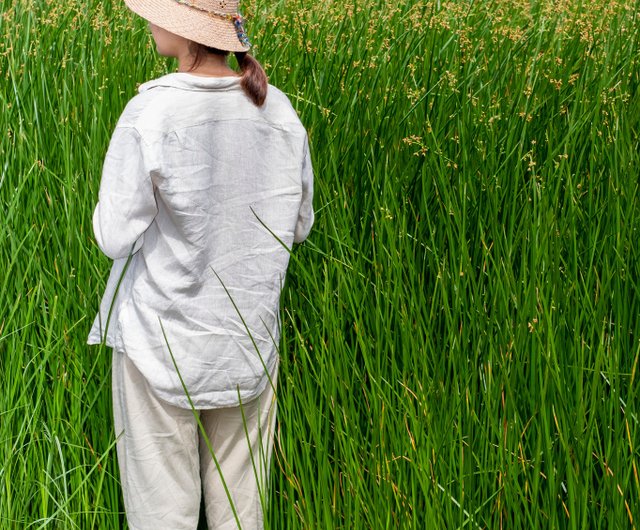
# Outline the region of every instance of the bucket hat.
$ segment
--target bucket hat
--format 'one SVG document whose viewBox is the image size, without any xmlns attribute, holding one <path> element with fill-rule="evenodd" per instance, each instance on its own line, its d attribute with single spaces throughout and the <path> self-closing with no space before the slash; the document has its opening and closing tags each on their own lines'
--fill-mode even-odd
<svg viewBox="0 0 640 530">
<path fill-rule="evenodd" d="M 144 19 L 170 32 L 199 43 L 222 50 L 237 52 L 247 52 L 251 45 L 244 28 L 244 20 L 238 11 L 238 0 L 125 0 L 126 6 Z"/>
</svg>

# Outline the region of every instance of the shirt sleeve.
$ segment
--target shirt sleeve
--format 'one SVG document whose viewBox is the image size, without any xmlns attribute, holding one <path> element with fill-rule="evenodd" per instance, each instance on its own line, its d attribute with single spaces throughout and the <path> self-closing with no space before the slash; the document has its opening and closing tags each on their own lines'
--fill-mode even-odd
<svg viewBox="0 0 640 530">
<path fill-rule="evenodd" d="M 124 126 L 117 126 L 112 136 L 104 162 L 99 193 L 99 200 L 93 215 L 93 228 L 97 243 L 102 252 L 112 259 L 123 258 L 138 251 L 142 247 L 143 235 L 157 214 L 158 210 L 150 174 L 146 167 L 144 160 L 143 146 L 139 132 L 134 127 Z"/>
<path fill-rule="evenodd" d="M 302 195 L 298 218 L 294 233 L 294 243 L 302 243 L 307 237 L 314 222 L 313 197 L 313 183 L 314 177 L 312 163 L 309 149 L 308 138 L 305 138 L 302 172 Z"/>
</svg>

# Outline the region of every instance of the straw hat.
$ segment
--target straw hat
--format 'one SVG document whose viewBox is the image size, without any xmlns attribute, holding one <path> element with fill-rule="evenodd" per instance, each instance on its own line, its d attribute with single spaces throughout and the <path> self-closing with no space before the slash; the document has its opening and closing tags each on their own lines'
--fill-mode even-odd
<svg viewBox="0 0 640 530">
<path fill-rule="evenodd" d="M 173 33 L 191 40 L 214 48 L 236 52 L 246 52 L 251 45 L 244 29 L 244 21 L 238 11 L 238 0 L 125 0 L 125 4 L 134 12 L 150 22 Z"/>
</svg>

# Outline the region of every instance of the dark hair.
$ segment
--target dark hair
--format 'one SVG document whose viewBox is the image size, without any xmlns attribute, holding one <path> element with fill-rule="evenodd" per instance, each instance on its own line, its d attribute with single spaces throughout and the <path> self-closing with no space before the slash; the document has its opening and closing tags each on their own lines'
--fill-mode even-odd
<svg viewBox="0 0 640 530">
<path fill-rule="evenodd" d="M 263 106 L 267 94 L 268 80 L 265 71 L 257 60 L 246 52 L 234 52 L 241 71 L 241 85 L 245 93 L 254 104 L 258 106 Z M 190 71 L 197 67 L 206 53 L 218 55 L 228 56 L 230 52 L 211 47 L 190 40 L 189 49 L 194 56 L 194 60 L 189 70 Z"/>
</svg>

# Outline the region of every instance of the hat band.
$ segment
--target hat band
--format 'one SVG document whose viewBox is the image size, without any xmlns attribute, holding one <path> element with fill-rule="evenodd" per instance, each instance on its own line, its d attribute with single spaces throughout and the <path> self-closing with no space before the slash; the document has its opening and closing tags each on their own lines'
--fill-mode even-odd
<svg viewBox="0 0 640 530">
<path fill-rule="evenodd" d="M 235 14 L 221 12 L 213 10 L 209 10 L 193 3 L 188 0 L 173 0 L 176 2 L 198 10 L 211 17 L 220 18 L 233 22 L 235 27 L 238 38 L 244 46 L 249 47 L 252 45 L 244 29 L 244 19 L 240 13 L 233 13 Z"/>
</svg>

